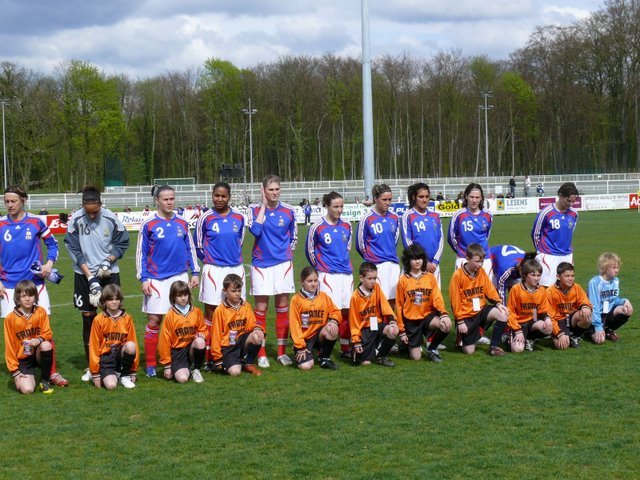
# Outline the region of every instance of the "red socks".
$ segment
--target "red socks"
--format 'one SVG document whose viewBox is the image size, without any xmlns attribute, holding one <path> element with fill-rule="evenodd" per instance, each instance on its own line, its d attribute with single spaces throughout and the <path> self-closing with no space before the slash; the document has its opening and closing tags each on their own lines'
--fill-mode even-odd
<svg viewBox="0 0 640 480">
<path fill-rule="evenodd" d="M 257 310 L 254 312 L 256 319 L 256 324 L 262 327 L 266 336 L 266 311 L 261 311 Z M 258 357 L 266 357 L 265 341 L 263 343 L 258 353 Z"/>
<path fill-rule="evenodd" d="M 342 319 L 339 325 L 339 329 L 340 347 L 342 352 L 350 352 L 350 334 L 349 315 L 348 310 L 342 310 Z"/>
<path fill-rule="evenodd" d="M 147 324 L 145 328 L 144 344 L 145 346 L 145 359 L 147 367 L 156 367 L 156 354 L 158 342 L 158 334 L 159 330 L 158 327 L 152 328 Z"/>
<path fill-rule="evenodd" d="M 282 355 L 286 353 L 286 348 L 289 331 L 289 319 L 288 315 L 289 307 L 276 308 L 276 330 L 277 342 L 278 346 L 277 353 L 278 356 Z"/>
</svg>

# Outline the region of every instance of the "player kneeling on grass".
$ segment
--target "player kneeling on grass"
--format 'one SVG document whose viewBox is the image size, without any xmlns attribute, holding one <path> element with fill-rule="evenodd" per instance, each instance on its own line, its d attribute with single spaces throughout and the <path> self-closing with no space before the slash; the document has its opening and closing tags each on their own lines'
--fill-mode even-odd
<svg viewBox="0 0 640 480">
<path fill-rule="evenodd" d="M 567 262 L 561 262 L 557 268 L 557 283 L 547 289 L 547 295 L 553 327 L 552 336 L 555 349 L 564 350 L 568 348 L 579 348 L 579 339 L 582 335 L 591 325 L 592 306 L 583 288 L 575 282 L 575 270 L 573 265 Z"/>
<path fill-rule="evenodd" d="M 103 386 L 109 390 L 115 389 L 119 383 L 127 389 L 135 388 L 136 373 L 138 366 L 138 344 L 133 319 L 123 308 L 123 295 L 120 287 L 114 283 L 104 286 L 98 303 L 103 311 L 93 319 L 89 340 L 89 367 L 93 380 L 94 385 L 99 388 Z"/>
<path fill-rule="evenodd" d="M 593 306 L 592 325 L 584 335 L 596 344 L 603 344 L 606 339 L 616 343 L 620 339 L 615 331 L 627 322 L 633 313 L 633 306 L 627 298 L 620 297 L 620 288 L 618 275 L 621 265 L 621 258 L 615 253 L 606 252 L 600 255 L 598 262 L 599 274 L 590 280 L 588 288 L 588 295 Z"/>
<path fill-rule="evenodd" d="M 207 329 L 202 311 L 198 308 L 192 305 L 191 291 L 188 284 L 183 281 L 174 281 L 170 288 L 169 297 L 172 307 L 166 315 L 162 324 L 159 337 L 158 349 L 160 361 L 164 368 L 164 378 L 169 379 L 174 379 L 179 383 L 186 383 L 191 377 L 195 383 L 203 383 L 204 381 L 201 371 L 206 351 L 206 336 Z M 194 367 L 190 371 L 190 366 Z"/>
<path fill-rule="evenodd" d="M 215 371 L 224 371 L 232 376 L 238 376 L 244 371 L 257 376 L 262 375 L 262 371 L 254 365 L 256 358 L 265 338 L 264 332 L 261 326 L 257 325 L 255 316 L 251 305 L 242 299 L 242 278 L 236 274 L 228 274 L 223 281 L 223 291 L 225 298 L 222 304 L 215 310 L 212 321 L 211 353 Z"/>
<path fill-rule="evenodd" d="M 420 360 L 422 356 L 421 345 L 423 338 L 428 338 L 435 330 L 427 351 L 427 357 L 432 361 L 437 363 L 442 362 L 438 347 L 451 331 L 451 321 L 446 310 L 443 297 L 434 274 L 427 271 L 428 262 L 425 250 L 419 244 L 415 243 L 408 246 L 402 254 L 402 262 L 405 273 L 400 277 L 397 288 L 396 301 L 396 311 L 401 340 L 409 345 L 409 355 L 412 360 Z"/>
<path fill-rule="evenodd" d="M 395 363 L 388 359 L 388 355 L 399 333 L 399 328 L 392 309 L 383 292 L 377 279 L 378 275 L 376 264 L 364 261 L 359 268 L 360 284 L 352 295 L 350 303 L 349 316 L 353 360 L 355 364 L 369 365 L 372 361 L 383 366 L 394 367 Z"/>
<path fill-rule="evenodd" d="M 508 302 L 508 324 L 510 331 L 510 345 L 512 353 L 522 353 L 525 349 L 532 352 L 534 340 L 551 335 L 552 331 L 552 321 L 549 315 L 550 309 L 545 288 L 540 286 L 540 280 L 542 272 L 542 266 L 535 258 L 536 252 L 526 254 L 519 267 L 522 282 L 514 286 L 510 292 Z"/>
<path fill-rule="evenodd" d="M 339 367 L 332 361 L 330 357 L 337 339 L 339 330 L 338 328 L 341 317 L 341 312 L 326 293 L 318 290 L 318 273 L 312 266 L 306 266 L 301 272 L 300 276 L 302 285 L 300 291 L 291 299 L 289 313 L 290 334 L 294 344 L 295 360 L 300 370 L 310 370 L 314 364 L 313 348 L 319 349 L 319 363 L 321 368 L 335 370 Z"/>
<path fill-rule="evenodd" d="M 476 243 L 472 243 L 468 247 L 466 253 L 466 262 L 452 274 L 449 286 L 449 296 L 456 323 L 459 344 L 461 344 L 463 353 L 468 354 L 473 354 L 475 350 L 475 344 L 481 335 L 481 328 L 486 330 L 495 321 L 491 342 L 488 353 L 492 356 L 501 356 L 505 354 L 504 350 L 500 347 L 501 337 L 505 329 L 509 311 L 502 303 L 497 291 L 483 268 L 485 252 L 482 246 Z M 487 300 L 493 303 L 488 305 Z"/>
<path fill-rule="evenodd" d="M 23 394 L 30 394 L 35 391 L 36 383 L 34 371 L 39 367 L 41 372 L 41 379 L 40 388 L 43 393 L 53 393 L 49 380 L 53 356 L 51 340 L 52 336 L 49 319 L 45 310 L 37 305 L 38 296 L 37 287 L 32 281 L 25 280 L 17 283 L 14 290 L 15 309 L 7 315 L 4 322 L 5 359 L 8 370 L 12 375 L 17 391 Z"/>
</svg>

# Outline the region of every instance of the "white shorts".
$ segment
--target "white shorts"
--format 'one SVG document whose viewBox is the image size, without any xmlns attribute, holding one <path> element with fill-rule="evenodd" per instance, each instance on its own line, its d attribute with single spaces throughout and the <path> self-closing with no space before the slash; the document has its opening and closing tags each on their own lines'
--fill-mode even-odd
<svg viewBox="0 0 640 480">
<path fill-rule="evenodd" d="M 251 294 L 254 296 L 266 296 L 277 295 L 285 293 L 295 293 L 293 261 L 288 261 L 269 267 L 259 267 L 251 266 Z"/>
<path fill-rule="evenodd" d="M 339 309 L 348 309 L 350 305 L 351 296 L 353 292 L 354 283 L 352 274 L 333 273 L 319 272 L 319 290 L 326 293 L 332 300 Z"/>
<path fill-rule="evenodd" d="M 555 284 L 557 280 L 557 268 L 560 263 L 565 262 L 573 264 L 573 254 L 563 255 L 560 256 L 548 254 L 538 253 L 536 259 L 542 266 L 542 274 L 540 280 L 540 285 L 549 287 Z"/>
<path fill-rule="evenodd" d="M 181 280 L 188 284 L 189 280 L 188 272 L 185 272 L 162 280 L 156 279 L 149 280 L 152 294 L 143 296 L 142 313 L 164 315 L 171 309 L 170 296 L 170 286 L 176 281 Z"/>
<path fill-rule="evenodd" d="M 490 258 L 485 258 L 483 264 L 483 268 L 489 277 L 492 282 L 494 281 L 494 274 L 492 266 L 492 262 Z M 455 270 L 461 268 L 463 264 L 467 262 L 467 259 L 464 257 L 456 257 Z"/>
<path fill-rule="evenodd" d="M 391 262 L 385 262 L 376 265 L 378 272 L 378 281 L 380 284 L 382 290 L 388 300 L 396 299 L 396 289 L 400 274 L 400 267 L 397 263 Z"/>
<path fill-rule="evenodd" d="M 199 296 L 199 300 L 204 303 L 210 305 L 219 305 L 223 303 L 225 296 L 223 292 L 223 280 L 229 274 L 237 274 L 242 280 L 242 288 L 241 295 L 243 300 L 246 300 L 246 288 L 245 273 L 243 265 L 231 266 L 221 266 L 205 264 L 201 271 Z"/>
<path fill-rule="evenodd" d="M 5 288 L 4 292 L 0 297 L 0 318 L 5 318 L 15 308 L 14 295 L 15 289 Z M 50 315 L 50 300 L 45 283 L 37 286 L 38 292 L 38 305 L 44 308 L 46 312 Z"/>
</svg>

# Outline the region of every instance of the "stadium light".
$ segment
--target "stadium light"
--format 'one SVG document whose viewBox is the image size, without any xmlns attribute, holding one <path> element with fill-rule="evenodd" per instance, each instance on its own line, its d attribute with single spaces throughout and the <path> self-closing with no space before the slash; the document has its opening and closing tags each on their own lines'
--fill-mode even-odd
<svg viewBox="0 0 640 480">
<path fill-rule="evenodd" d="M 6 144 L 5 121 L 5 106 L 9 104 L 8 99 L 0 99 L 0 103 L 2 106 L 2 125 L 3 147 L 3 155 L 4 177 L 4 189 L 6 190 L 8 183 L 8 170 L 6 148 Z"/>
<path fill-rule="evenodd" d="M 249 119 L 249 129 L 250 163 L 250 171 L 251 193 L 251 197 L 253 197 L 253 185 L 254 181 L 253 172 L 253 156 L 252 133 L 252 116 L 257 113 L 257 109 L 252 108 L 251 97 L 248 100 L 248 108 L 243 109 L 244 114 L 248 115 Z M 250 199 L 253 200 L 253 198 Z"/>
<path fill-rule="evenodd" d="M 488 98 L 490 98 L 494 95 L 492 91 L 488 91 L 481 94 L 484 98 L 484 106 L 480 106 L 481 109 L 484 110 L 485 130 L 485 152 L 486 172 L 487 196 L 489 193 L 489 150 L 488 119 L 488 110 L 495 107 L 492 105 L 488 105 Z"/>
</svg>

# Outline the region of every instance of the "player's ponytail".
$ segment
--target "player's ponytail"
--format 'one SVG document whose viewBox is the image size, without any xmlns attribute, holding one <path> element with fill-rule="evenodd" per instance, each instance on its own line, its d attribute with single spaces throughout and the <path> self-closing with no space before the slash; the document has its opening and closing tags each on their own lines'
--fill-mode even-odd
<svg viewBox="0 0 640 480">
<path fill-rule="evenodd" d="M 328 193 L 324 195 L 323 194 L 322 203 L 323 207 L 328 208 L 331 206 L 331 202 L 336 199 L 341 199 L 343 198 L 338 192 L 332 191 Z"/>
</svg>

